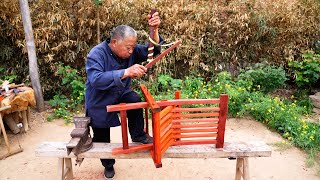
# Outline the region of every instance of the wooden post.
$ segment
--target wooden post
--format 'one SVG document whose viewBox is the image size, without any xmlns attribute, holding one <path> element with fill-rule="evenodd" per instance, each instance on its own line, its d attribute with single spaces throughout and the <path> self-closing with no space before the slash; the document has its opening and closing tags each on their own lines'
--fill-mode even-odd
<svg viewBox="0 0 320 180">
<path fill-rule="evenodd" d="M 127 111 L 123 110 L 121 112 L 120 110 L 121 125 L 122 135 L 123 149 L 128 149 L 129 147 L 128 142 L 128 138 L 127 123 L 127 117 L 126 112 Z M 125 105 L 125 103 L 121 103 L 120 105 Z"/>
<path fill-rule="evenodd" d="M 2 131 L 4 138 L 8 151 L 9 154 L 10 152 L 10 147 L 9 142 L 5 129 L 3 122 L 1 111 L 0 112 L 0 127 L 2 130 Z"/>
<path fill-rule="evenodd" d="M 26 44 L 28 52 L 29 66 L 29 72 L 36 99 L 37 109 L 40 112 L 44 111 L 44 102 L 42 90 L 39 78 L 38 66 L 37 61 L 36 52 L 33 33 L 31 20 L 30 15 L 29 7 L 28 4 L 28 0 L 19 0 L 20 7 L 23 24 L 26 40 Z"/>
<path fill-rule="evenodd" d="M 23 125 L 24 131 L 27 132 L 29 128 L 27 117 L 27 111 L 26 110 L 21 112 L 22 113 Z"/>
<path fill-rule="evenodd" d="M 181 99 L 181 95 L 180 91 L 176 91 L 175 94 L 175 99 Z M 175 141 L 179 141 L 182 139 L 178 138 L 176 139 L 175 140 Z M 181 125 L 181 123 L 179 122 L 175 123 L 178 125 Z M 180 108 L 181 106 L 182 105 L 177 105 L 177 108 Z M 179 130 L 182 128 L 177 128 L 174 130 Z M 177 133 L 177 135 L 181 135 L 181 133 Z M 179 117 L 176 119 L 181 119 Z M 178 111 L 177 114 L 180 114 Z"/>
<path fill-rule="evenodd" d="M 27 110 L 27 120 L 29 124 L 30 122 L 31 116 L 30 107 L 28 105 Z"/>
<path fill-rule="evenodd" d="M 220 95 L 220 99 L 219 108 L 220 106 L 219 119 L 218 126 L 217 141 L 216 148 L 223 148 L 224 144 L 225 127 L 226 123 L 227 114 L 228 108 L 228 95 L 224 94 L 222 94 Z"/>
<path fill-rule="evenodd" d="M 153 123 L 153 138 L 154 150 L 153 148 L 154 161 L 156 168 L 158 168 L 162 167 L 161 158 L 161 152 L 160 135 L 160 112 L 153 112 L 152 115 L 153 115 L 152 119 Z"/>
</svg>

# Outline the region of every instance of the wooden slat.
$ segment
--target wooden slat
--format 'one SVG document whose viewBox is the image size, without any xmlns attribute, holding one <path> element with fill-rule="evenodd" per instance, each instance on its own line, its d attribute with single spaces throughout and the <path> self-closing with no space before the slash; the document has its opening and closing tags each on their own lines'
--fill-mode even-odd
<svg viewBox="0 0 320 180">
<path fill-rule="evenodd" d="M 180 140 L 182 141 L 177 141 L 172 144 L 175 145 L 194 145 L 209 144 L 216 144 L 217 141 L 215 140 Z"/>
<path fill-rule="evenodd" d="M 164 144 L 163 143 L 165 140 L 166 139 L 171 135 L 173 134 L 173 130 L 172 129 L 168 129 L 164 134 L 165 135 L 161 136 L 160 140 L 160 144 Z"/>
<path fill-rule="evenodd" d="M 168 142 L 168 143 L 165 144 L 161 150 L 161 155 L 163 155 L 170 146 L 174 143 L 174 139 L 170 139 Z"/>
<path fill-rule="evenodd" d="M 182 122 L 213 122 L 218 123 L 219 119 L 217 118 L 193 118 L 191 119 L 173 119 L 172 121 L 173 123 Z"/>
<path fill-rule="evenodd" d="M 162 110 L 161 109 L 160 115 L 160 119 L 161 119 L 169 113 L 170 113 L 173 108 L 174 110 L 174 106 L 169 106 L 167 107 Z"/>
<path fill-rule="evenodd" d="M 168 146 L 171 146 L 172 144 L 173 143 L 168 143 L 173 140 L 174 140 L 173 137 L 172 133 L 171 135 L 170 133 L 169 136 L 165 139 L 164 139 L 162 144 L 161 142 L 161 156 L 163 154 L 162 151 L 165 147 L 167 150 Z"/>
<path fill-rule="evenodd" d="M 217 134 L 215 133 L 206 133 L 192 134 L 188 134 L 190 133 L 186 134 L 174 135 L 173 138 L 190 138 L 205 137 L 217 137 Z"/>
<path fill-rule="evenodd" d="M 208 158 L 245 157 L 266 157 L 271 156 L 271 148 L 265 142 L 261 141 L 247 141 L 243 142 L 225 142 L 224 148 L 216 149 L 214 145 L 199 145 L 195 146 L 191 145 L 180 146 L 173 146 L 169 148 L 163 156 L 163 158 Z M 112 149 L 122 147 L 122 143 L 93 143 L 93 147 L 89 150 L 83 153 L 79 154 L 79 158 L 96 158 L 109 159 L 113 158 L 118 159 L 129 159 L 146 158 L 150 158 L 150 154 L 149 150 L 126 154 L 112 155 Z M 38 157 L 46 157 L 75 158 L 75 156 L 72 152 L 68 157 L 66 146 L 67 142 L 44 142 L 38 146 L 35 151 L 35 155 Z M 137 145 L 137 143 L 132 143 L 128 145 L 131 146 Z M 175 142 L 175 145 L 179 143 Z"/>
<path fill-rule="evenodd" d="M 168 123 L 171 123 L 172 121 L 172 117 L 173 113 L 170 113 L 168 114 L 161 119 L 160 122 L 160 129 L 161 129 L 168 125 Z"/>
<path fill-rule="evenodd" d="M 143 144 L 141 145 L 131 146 L 127 149 L 119 148 L 114 148 L 112 151 L 112 155 L 125 154 L 136 152 L 144 150 L 151 150 L 152 148 L 152 144 Z"/>
<path fill-rule="evenodd" d="M 171 127 L 174 128 L 191 128 L 206 127 L 218 127 L 218 124 L 214 123 L 203 123 L 201 124 L 187 124 L 175 125 L 175 124 Z"/>
<path fill-rule="evenodd" d="M 220 99 L 176 99 L 174 100 L 169 100 L 161 102 L 156 102 L 160 105 L 158 106 L 162 106 L 179 105 L 184 105 L 201 104 L 216 104 L 220 103 Z"/>
<path fill-rule="evenodd" d="M 202 104 L 218 104 L 220 103 L 220 99 L 174 99 L 176 100 L 157 101 L 156 102 L 159 106 L 163 107 L 164 106 L 179 105 L 183 105 Z M 129 110 L 133 109 L 146 108 L 148 107 L 148 103 L 146 102 L 140 102 L 138 103 L 126 103 L 126 105 L 125 106 L 115 105 L 110 105 L 106 107 L 108 113 L 109 112 L 114 112 L 122 110 Z"/>
<path fill-rule="evenodd" d="M 187 129 L 184 129 L 174 130 L 173 134 L 174 133 L 178 134 L 182 133 L 186 133 L 201 132 L 218 132 L 218 129 L 216 128 L 191 128 Z"/>
<path fill-rule="evenodd" d="M 149 134 L 149 117 L 148 108 L 145 108 L 145 131 L 148 136 Z"/>
<path fill-rule="evenodd" d="M 165 122 L 166 123 L 161 124 L 160 128 L 160 132 L 161 132 L 168 128 L 169 126 L 171 129 L 172 123 L 171 124 L 172 120 L 171 118 L 169 119 Z"/>
<path fill-rule="evenodd" d="M 219 113 L 191 113 L 187 114 L 175 114 L 174 113 L 173 118 L 186 117 L 218 117 L 219 115 Z"/>
<path fill-rule="evenodd" d="M 108 113 L 109 112 L 115 112 L 123 110 L 130 110 L 134 109 L 147 108 L 149 107 L 147 102 L 138 102 L 136 103 L 126 103 L 125 106 L 122 106 L 118 104 L 116 105 L 110 105 L 106 107 Z"/>
<path fill-rule="evenodd" d="M 217 112 L 221 109 L 218 107 L 203 107 L 199 108 L 175 108 L 171 111 L 174 112 L 188 112 L 203 111 L 215 111 Z"/>
</svg>

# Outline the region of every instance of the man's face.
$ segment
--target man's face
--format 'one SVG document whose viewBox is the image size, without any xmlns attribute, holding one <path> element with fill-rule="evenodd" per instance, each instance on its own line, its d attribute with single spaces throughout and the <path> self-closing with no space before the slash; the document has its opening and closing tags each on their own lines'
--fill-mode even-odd
<svg viewBox="0 0 320 180">
<path fill-rule="evenodd" d="M 114 53 L 120 58 L 122 59 L 126 59 L 130 57 L 131 55 L 132 54 L 137 42 L 137 37 L 128 37 L 122 40 L 117 40 L 113 39 L 111 43 L 111 48 Z"/>
</svg>

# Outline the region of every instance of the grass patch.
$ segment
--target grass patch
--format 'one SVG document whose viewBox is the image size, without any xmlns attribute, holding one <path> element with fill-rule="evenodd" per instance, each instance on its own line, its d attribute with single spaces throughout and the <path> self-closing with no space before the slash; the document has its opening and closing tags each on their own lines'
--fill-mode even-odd
<svg viewBox="0 0 320 180">
<path fill-rule="evenodd" d="M 290 149 L 293 148 L 292 144 L 286 141 L 280 141 L 278 142 L 272 143 L 271 145 L 276 148 L 276 151 L 278 151 L 282 152 Z"/>
</svg>

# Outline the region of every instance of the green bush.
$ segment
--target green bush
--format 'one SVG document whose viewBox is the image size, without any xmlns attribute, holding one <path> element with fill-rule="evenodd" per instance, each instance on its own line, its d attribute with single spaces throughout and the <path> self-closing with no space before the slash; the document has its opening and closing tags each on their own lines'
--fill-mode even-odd
<svg viewBox="0 0 320 180">
<path fill-rule="evenodd" d="M 294 71 L 295 77 L 295 83 L 296 83 L 298 87 L 303 88 L 301 87 L 306 87 L 310 88 L 312 86 L 316 85 L 316 84 L 320 77 L 320 54 L 316 54 L 313 52 L 309 51 L 307 52 L 306 52 L 302 55 L 303 59 L 302 61 L 298 61 L 290 60 L 288 64 L 290 68 Z"/>
<path fill-rule="evenodd" d="M 270 66 L 269 66 L 261 64 L 256 64 L 255 68 L 248 69 L 240 73 L 238 79 L 239 80 L 245 81 L 252 85 L 253 90 L 260 90 L 266 93 L 271 92 L 276 89 L 282 87 L 287 79 L 286 74 L 283 68 L 284 67 Z"/>
<path fill-rule="evenodd" d="M 54 114 L 48 117 L 49 121 L 56 118 L 64 118 L 67 124 L 72 119 L 72 115 L 71 111 L 80 110 L 83 106 L 85 89 L 84 78 L 80 77 L 78 74 L 77 70 L 74 69 L 69 66 L 63 66 L 61 63 L 58 68 L 57 75 L 61 77 L 62 79 L 61 81 L 63 86 L 60 88 L 64 88 L 54 96 L 54 98 L 49 101 L 50 105 L 54 108 Z M 69 96 L 62 95 L 62 92 L 68 92 Z"/>
</svg>

